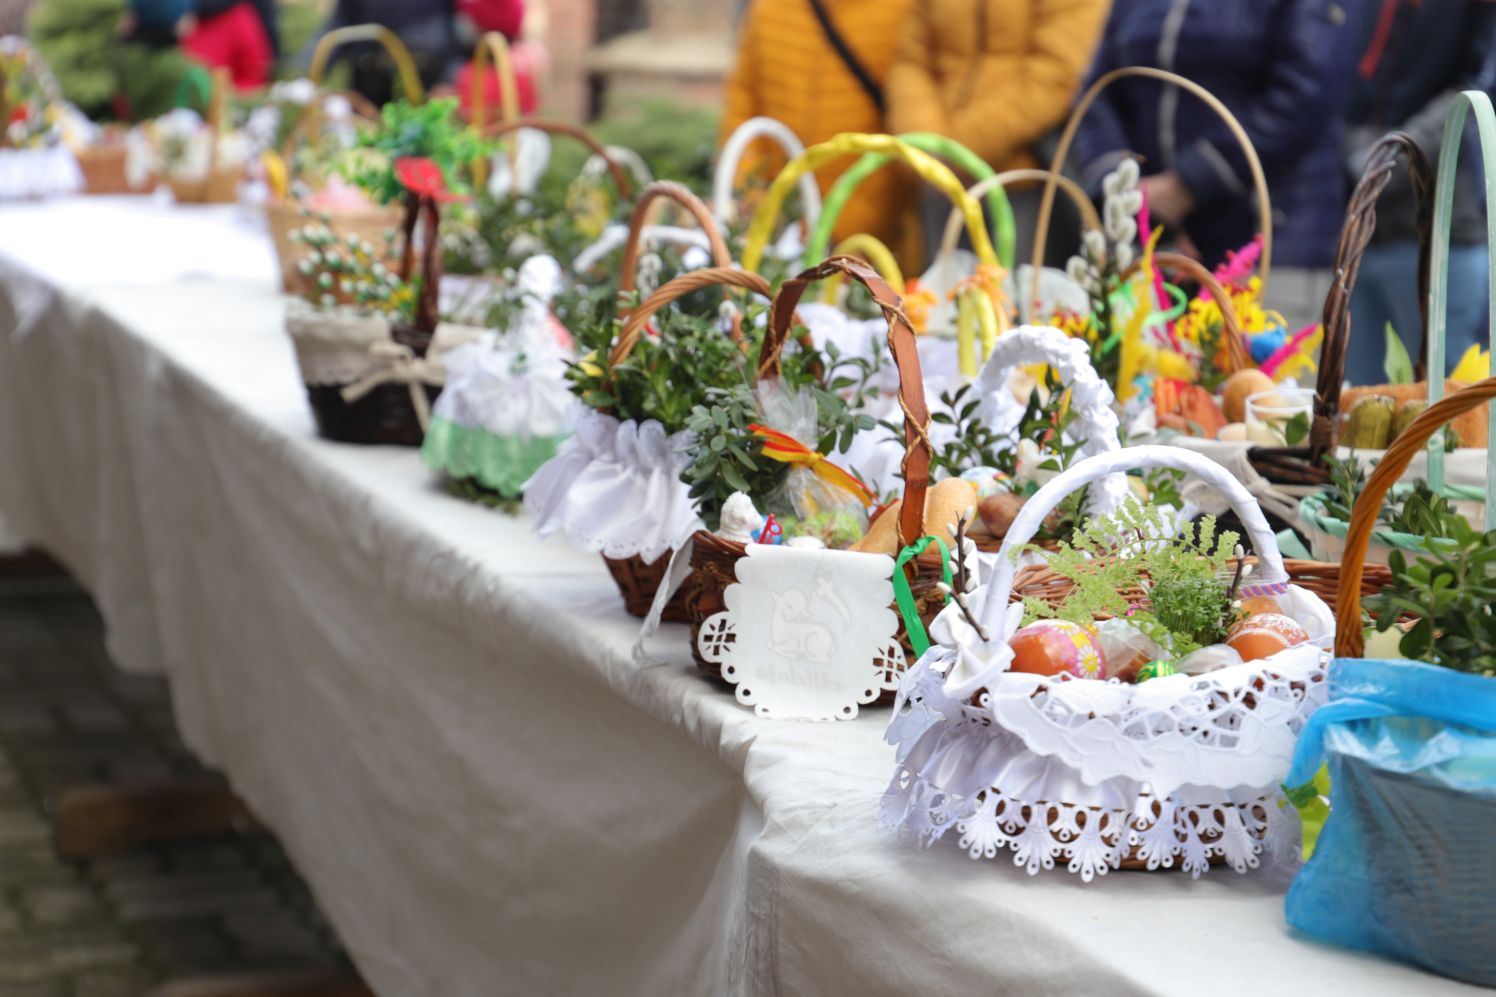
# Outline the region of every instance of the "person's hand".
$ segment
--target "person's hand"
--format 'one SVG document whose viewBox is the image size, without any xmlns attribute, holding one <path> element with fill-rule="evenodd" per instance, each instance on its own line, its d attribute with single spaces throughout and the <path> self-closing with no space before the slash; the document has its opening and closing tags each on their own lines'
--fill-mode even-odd
<svg viewBox="0 0 1496 997">
<path fill-rule="evenodd" d="M 174 26 L 174 34 L 179 41 L 183 41 L 196 30 L 198 23 L 198 19 L 195 14 L 189 13 L 180 17 Z"/>
<path fill-rule="evenodd" d="M 1173 232 L 1172 250 L 1194 260 L 1203 263 L 1203 256 L 1195 243 L 1183 229 L 1179 228 Z"/>
<path fill-rule="evenodd" d="M 121 38 L 127 38 L 133 34 L 137 25 L 137 19 L 133 12 L 128 11 L 121 16 L 116 28 L 116 35 Z"/>
<path fill-rule="evenodd" d="M 1151 216 L 1177 230 L 1195 208 L 1195 198 L 1177 172 L 1172 170 L 1142 178 L 1139 185 L 1144 191 Z"/>
</svg>

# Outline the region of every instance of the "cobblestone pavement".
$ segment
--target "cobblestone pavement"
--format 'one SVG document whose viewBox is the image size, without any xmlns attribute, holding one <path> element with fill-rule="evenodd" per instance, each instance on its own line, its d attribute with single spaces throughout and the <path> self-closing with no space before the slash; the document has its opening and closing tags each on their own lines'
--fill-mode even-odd
<svg viewBox="0 0 1496 997">
<path fill-rule="evenodd" d="M 160 679 L 123 674 L 111 665 L 104 650 L 101 621 L 88 597 L 65 579 L 0 579 L 0 997 L 131 997 L 149 992 L 158 982 L 186 977 L 282 970 L 347 970 L 339 943 L 272 835 L 259 831 L 147 847 L 118 857 L 86 862 L 61 860 L 52 847 L 49 811 L 63 791 L 85 784 L 151 783 L 173 778 L 213 780 L 183 746 L 174 728 L 167 689 Z"/>
</svg>

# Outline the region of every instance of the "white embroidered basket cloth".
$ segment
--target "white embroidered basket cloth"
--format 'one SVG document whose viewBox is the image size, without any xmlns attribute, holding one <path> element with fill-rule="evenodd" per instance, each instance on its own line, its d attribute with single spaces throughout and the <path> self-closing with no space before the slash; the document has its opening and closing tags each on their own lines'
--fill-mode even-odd
<svg viewBox="0 0 1496 997">
<path fill-rule="evenodd" d="M 1124 863 L 1154 869 L 1178 866 L 1197 876 L 1218 860 L 1241 872 L 1258 865 L 1262 851 L 1291 852 L 1297 824 L 1278 791 L 1303 722 L 1324 700 L 1325 646 L 1333 634 L 1333 616 L 1319 597 L 1288 582 L 1272 531 L 1249 493 L 1218 464 L 1180 448 L 1147 445 L 1089 457 L 1061 473 L 1031 498 L 1012 527 L 991 582 L 971 599 L 990 641 L 985 642 L 952 605 L 930 627 L 933 644 L 904 679 L 887 737 L 897 748 L 897 770 L 883 800 L 879 822 L 927 846 L 953 829 L 972 858 L 992 858 L 1005 849 L 1031 874 L 1061 864 L 1087 881 Z M 1143 467 L 1175 467 L 1197 476 L 1226 496 L 1246 527 L 1260 562 L 1243 595 L 1270 595 L 1309 631 L 1311 642 L 1268 657 L 1196 676 L 1176 674 L 1136 685 L 1011 672 L 1009 639 L 1022 617 L 1022 604 L 1008 605 L 1016 572 L 1012 557 L 1065 495 L 1108 474 Z"/>
</svg>

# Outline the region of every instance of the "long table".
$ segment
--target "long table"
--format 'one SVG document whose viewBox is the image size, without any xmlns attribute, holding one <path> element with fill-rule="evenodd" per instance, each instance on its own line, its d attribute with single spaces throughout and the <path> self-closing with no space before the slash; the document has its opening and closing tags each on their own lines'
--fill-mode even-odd
<svg viewBox="0 0 1496 997">
<path fill-rule="evenodd" d="M 203 272 L 219 237 L 240 246 L 246 222 L 231 213 L 79 200 L 0 212 L 0 510 L 20 533 L 52 550 L 96 597 L 120 668 L 166 673 L 183 735 L 279 835 L 372 987 L 386 995 L 602 994 L 1110 994 L 1439 993 L 1463 988 L 1404 966 L 1293 938 L 1281 915 L 1288 869 L 1236 874 L 1114 873 L 1088 885 L 1060 872 L 1031 877 L 1004 861 L 973 863 L 950 841 L 921 852 L 877 830 L 874 816 L 894 759 L 881 738 L 888 710 L 868 707 L 854 723 L 808 724 L 759 720 L 690 666 L 684 627 L 665 626 L 641 666 L 629 654 L 637 632 L 597 558 L 533 536 L 526 521 L 447 497 L 412 450 L 342 446 L 317 439 L 297 375 L 268 258 L 246 252 L 230 273 Z M 132 227 L 89 223 L 123 211 L 174 231 L 219 232 L 188 253 L 169 249 L 170 267 L 71 268 L 65 249 L 39 240 L 89 241 L 91 260 L 129 257 Z"/>
</svg>

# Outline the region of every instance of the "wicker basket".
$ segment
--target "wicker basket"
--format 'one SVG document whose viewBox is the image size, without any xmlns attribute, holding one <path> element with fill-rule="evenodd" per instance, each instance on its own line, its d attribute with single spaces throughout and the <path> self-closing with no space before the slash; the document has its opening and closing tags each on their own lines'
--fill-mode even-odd
<svg viewBox="0 0 1496 997">
<path fill-rule="evenodd" d="M 841 273 L 867 287 L 889 324 L 889 346 L 900 373 L 900 400 L 905 413 L 905 492 L 898 523 L 899 549 L 922 536 L 925 499 L 932 455 L 927 434 L 928 418 L 915 335 L 903 313 L 901 300 L 873 269 L 861 260 L 850 257 L 833 257 L 787 281 L 775 297 L 758 362 L 759 380 L 778 378 L 780 355 L 790 333 L 794 311 L 809 284 Z M 690 602 L 692 655 L 701 670 L 720 679 L 720 666 L 702 654 L 698 641 L 707 618 L 726 609 L 725 589 L 736 580 L 736 562 L 746 554 L 746 545 L 701 530 L 693 538 L 692 565 L 696 591 Z M 924 619 L 932 618 L 945 601 L 934 585 L 941 579 L 938 569 L 932 574 L 908 569 L 911 587 Z M 907 655 L 912 653 L 902 627 L 899 637 Z"/>
<path fill-rule="evenodd" d="M 683 185 L 668 181 L 657 181 L 644 187 L 632 212 L 619 281 L 620 294 L 627 294 L 635 290 L 641 240 L 652 210 L 659 203 L 674 202 L 692 216 L 707 234 L 716 268 L 731 270 L 732 263 L 730 251 L 707 207 Z M 610 573 L 618 586 L 628 613 L 641 618 L 648 615 L 674 552 L 670 552 L 648 565 L 639 554 L 619 559 L 605 558 Z M 669 600 L 661 619 L 671 622 L 688 622 L 687 604 L 692 596 L 689 583 Z M 632 339 L 622 335 L 609 356 L 609 368 L 625 360 L 642 330 L 642 319 Z M 628 191 L 628 181 L 612 157 L 606 161 L 621 191 Z M 532 119 L 521 119 L 492 127 L 489 133 L 498 134 L 527 125 Z M 554 130 L 567 134 L 580 131 L 571 126 L 559 125 Z M 590 145 L 596 141 L 582 133 L 579 138 Z M 740 336 L 740 331 L 734 326 L 733 335 Z"/>
<path fill-rule="evenodd" d="M 927 830 L 931 811 L 958 825 L 987 810 L 994 844 L 971 852 L 994 857 L 1007 845 L 1031 857 L 1018 860 L 1033 873 L 1071 858 L 1069 869 L 1087 879 L 1110 868 L 1158 869 L 1181 864 L 1197 875 L 1221 860 L 1244 872 L 1275 832 L 1273 795 L 1291 756 L 1296 727 L 1323 697 L 1323 652 L 1312 648 L 1206 675 L 1165 677 L 1144 696 L 1114 682 L 1034 676 L 1010 672 L 1006 643 L 1014 623 L 1006 610 L 1022 595 L 1056 603 L 1070 584 L 1043 568 L 1017 568 L 1007 553 L 1021 548 L 1048 512 L 1070 492 L 1112 474 L 1140 467 L 1172 467 L 1198 476 L 1227 496 L 1261 557 L 1260 571 L 1249 578 L 1242 593 L 1288 600 L 1328 638 L 1331 616 L 1289 583 L 1319 594 L 1346 583 L 1338 565 L 1281 562 L 1273 533 L 1249 492 L 1220 465 L 1180 447 L 1146 446 L 1085 458 L 1045 485 L 1019 515 L 989 583 L 974 601 L 976 626 L 931 650 L 906 683 L 906 691 L 943 719 L 907 734 L 925 746 L 902 758 L 890 795 L 908 793 L 909 814 Z M 959 785 L 971 813 L 946 813 L 938 795 Z M 1357 578 L 1357 593 L 1387 579 L 1379 571 L 1376 578 Z M 948 751 L 956 769 L 948 771 L 930 761 Z M 1033 858 L 1034 854 L 1050 854 L 1048 866 Z"/>
<path fill-rule="evenodd" d="M 404 209 L 398 204 L 338 208 L 325 211 L 310 212 L 295 201 L 271 200 L 265 207 L 267 221 L 279 266 L 282 288 L 285 293 L 305 295 L 313 290 L 297 268 L 307 251 L 292 238 L 292 233 L 306 225 L 313 217 L 327 216 L 328 227 L 341 235 L 354 235 L 373 244 L 377 257 L 389 256 L 392 247 L 391 234 L 400 230 Z"/>
<path fill-rule="evenodd" d="M 440 285 L 439 205 L 431 198 L 414 196 L 416 221 L 424 220 L 421 243 L 422 282 L 413 324 L 408 326 L 342 310 L 318 310 L 305 306 L 288 310 L 287 325 L 297 351 L 299 365 L 318 427 L 324 436 L 343 442 L 419 446 L 423 441 L 431 403 L 439 393 L 445 376 L 440 364 L 440 354 L 481 334 L 481 330 L 438 325 L 437 308 Z M 415 260 L 413 224 L 400 263 L 401 280 L 410 281 Z"/>
<path fill-rule="evenodd" d="M 137 188 L 130 184 L 126 167 L 128 155 L 126 147 L 120 142 L 106 142 L 85 147 L 75 154 L 84 178 L 86 194 L 101 195 L 116 195 L 142 192 L 145 188 Z"/>
</svg>

